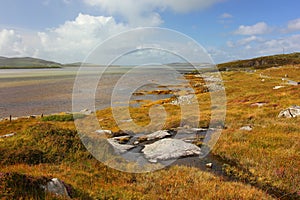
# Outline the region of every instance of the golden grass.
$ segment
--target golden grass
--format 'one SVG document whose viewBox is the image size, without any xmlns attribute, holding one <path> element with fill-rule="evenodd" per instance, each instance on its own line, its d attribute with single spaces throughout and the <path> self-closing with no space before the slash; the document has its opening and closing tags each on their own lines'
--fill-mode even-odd
<svg viewBox="0 0 300 200">
<path fill-rule="evenodd" d="M 287 199 L 291 193 L 295 196 L 300 195 L 300 129 L 299 124 L 300 118 L 290 119 L 283 119 L 277 118 L 278 113 L 283 109 L 293 105 L 300 105 L 300 87 L 288 85 L 278 90 L 272 88 L 277 85 L 285 85 L 281 78 L 287 74 L 292 79 L 300 78 L 300 71 L 297 66 L 285 66 L 285 67 L 260 70 L 252 73 L 244 72 L 222 72 L 227 98 L 227 114 L 225 128 L 212 153 L 230 162 L 232 166 L 227 166 L 228 173 L 246 182 L 254 182 L 262 188 L 271 187 L 284 192 Z M 115 199 L 271 199 L 265 192 L 254 188 L 246 184 L 226 181 L 209 173 L 186 167 L 173 167 L 155 172 L 141 175 L 123 173 L 106 167 L 92 158 L 79 162 L 63 162 L 59 164 L 45 164 L 31 165 L 21 164 L 0 166 L 2 172 L 18 172 L 36 176 L 58 177 L 70 184 L 78 190 L 84 191 L 94 198 L 102 199 L 106 198 Z M 149 112 L 151 106 L 162 105 L 167 113 L 167 117 L 163 125 L 165 129 L 175 128 L 182 124 L 179 106 L 170 105 L 165 99 L 157 102 L 147 103 L 139 108 L 129 108 L 130 116 L 139 127 L 131 130 L 136 132 L 141 131 L 151 122 Z M 100 128 L 118 131 L 119 127 L 115 121 L 110 107 L 96 112 L 99 126 L 92 127 L 88 123 L 92 116 L 87 117 L 81 125 L 89 131 L 94 131 Z M 12 132 L 22 133 L 27 127 L 40 123 L 40 119 L 23 119 L 11 122 L 0 122 L 0 135 Z M 211 106 L 209 93 L 198 90 L 197 94 L 200 110 L 200 122 L 198 122 L 201 127 L 208 127 L 211 115 Z M 60 128 L 75 129 L 74 122 L 48 122 Z M 188 78 L 193 85 L 197 87 L 204 81 L 190 74 Z M 251 125 L 254 129 L 247 132 L 239 129 L 246 125 Z M 267 103 L 261 107 L 251 105 L 258 102 Z M 128 108 L 117 108 L 120 115 Z"/>
</svg>

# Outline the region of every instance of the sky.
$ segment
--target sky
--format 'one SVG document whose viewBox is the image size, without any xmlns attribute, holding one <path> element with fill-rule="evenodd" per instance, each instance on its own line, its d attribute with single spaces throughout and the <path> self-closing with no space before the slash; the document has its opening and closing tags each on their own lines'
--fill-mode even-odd
<svg viewBox="0 0 300 200">
<path fill-rule="evenodd" d="M 15 57 L 34 57 L 63 63 L 82 62 L 97 45 L 114 35 L 140 27 L 157 27 L 169 29 L 183 34 L 201 45 L 216 63 L 267 55 L 296 52 L 300 52 L 300 1 L 294 0 L 288 0 L 282 1 L 274 0 L 177 0 L 68 0 L 12 0 L 1 2 L 0 13 L 0 56 Z M 162 36 L 157 36 L 156 43 L 163 43 Z"/>
</svg>

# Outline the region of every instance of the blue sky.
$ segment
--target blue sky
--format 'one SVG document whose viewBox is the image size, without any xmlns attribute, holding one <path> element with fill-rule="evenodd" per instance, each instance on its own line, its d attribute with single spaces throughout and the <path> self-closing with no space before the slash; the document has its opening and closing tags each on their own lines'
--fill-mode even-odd
<svg viewBox="0 0 300 200">
<path fill-rule="evenodd" d="M 0 12 L 0 56 L 27 56 L 38 57 L 64 63 L 82 61 L 88 53 L 97 44 L 110 36 L 136 27 L 151 26 L 172 29 L 183 33 L 192 38 L 202 45 L 217 63 L 226 61 L 280 53 L 300 51 L 300 1 L 292 0 L 281 1 L 267 0 L 188 0 L 184 1 L 178 0 L 138 0 L 125 0 L 121 1 L 115 0 L 26 0 L 9 0 L 1 3 Z"/>
</svg>

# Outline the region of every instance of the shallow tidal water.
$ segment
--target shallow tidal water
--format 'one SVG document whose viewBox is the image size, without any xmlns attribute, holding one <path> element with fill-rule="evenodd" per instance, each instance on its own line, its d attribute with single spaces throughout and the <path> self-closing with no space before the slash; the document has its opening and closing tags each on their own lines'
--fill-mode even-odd
<svg viewBox="0 0 300 200">
<path fill-rule="evenodd" d="M 74 83 L 79 68 L 73 67 L 65 67 L 67 68 L 55 69 L 6 69 L 0 70 L 0 118 L 8 117 L 11 115 L 14 117 L 47 114 L 72 111 L 72 99 Z M 137 73 L 132 76 L 123 78 L 123 83 L 118 85 L 118 90 L 115 89 L 116 85 L 128 69 L 114 68 L 101 75 L 96 92 L 91 89 L 89 92 L 90 85 L 85 86 L 87 93 L 94 92 L 95 94 L 94 105 L 86 104 L 84 97 L 87 96 L 84 92 L 82 95 L 83 109 L 87 108 L 92 110 L 97 109 L 101 109 L 112 106 L 126 106 L 129 104 L 124 101 L 124 97 L 131 96 L 129 100 L 142 100 L 143 98 L 147 100 L 156 100 L 171 97 L 168 95 L 155 95 L 135 96 L 128 93 L 133 91 L 119 89 L 122 85 L 127 86 L 124 88 L 130 88 L 130 84 L 138 81 L 141 84 L 151 81 L 151 76 L 162 80 L 165 82 L 169 83 L 171 79 L 175 79 L 179 74 L 175 74 L 162 73 L 162 71 L 157 69 L 145 71 L 142 73 Z M 88 83 L 90 78 L 96 76 L 93 70 L 87 70 L 84 75 L 86 79 L 83 84 Z M 111 99 L 113 92 L 116 100 L 113 103 Z M 180 80 L 179 79 L 175 81 L 180 85 Z M 138 104 L 131 106 L 139 106 Z"/>
</svg>

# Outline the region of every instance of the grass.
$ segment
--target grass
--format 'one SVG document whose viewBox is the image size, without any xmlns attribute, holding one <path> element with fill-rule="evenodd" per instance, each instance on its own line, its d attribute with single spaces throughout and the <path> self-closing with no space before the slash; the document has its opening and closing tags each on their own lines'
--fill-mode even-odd
<svg viewBox="0 0 300 200">
<path fill-rule="evenodd" d="M 70 121 L 74 121 L 74 119 L 80 119 L 85 117 L 87 115 L 81 114 L 59 114 L 55 115 L 52 115 L 46 116 L 41 119 L 43 121 L 57 121 L 61 122 Z"/>
<path fill-rule="evenodd" d="M 250 172 L 256 178 L 258 183 L 262 185 L 270 185 L 289 194 L 296 196 L 299 194 L 300 188 L 299 184 L 300 180 L 300 173 L 299 169 L 300 163 L 300 137 L 299 118 L 291 119 L 281 119 L 276 117 L 280 111 L 292 105 L 300 105 L 299 96 L 300 88 L 296 86 L 287 86 L 279 90 L 273 90 L 273 86 L 284 84 L 281 78 L 286 74 L 290 74 L 296 77 L 300 77 L 300 73 L 297 66 L 286 66 L 281 68 L 275 68 L 264 70 L 259 70 L 255 73 L 237 72 L 233 72 L 223 73 L 223 77 L 227 91 L 228 105 L 226 124 L 227 128 L 223 132 L 217 144 L 213 150 L 213 153 L 233 162 L 238 166 Z M 239 130 L 240 126 L 250 125 L 255 128 L 250 132 Z M 257 102 L 266 102 L 267 104 L 262 107 L 256 107 L 250 105 Z M 262 82 L 261 73 L 270 76 Z"/>
<path fill-rule="evenodd" d="M 223 166 L 226 173 L 237 181 L 227 181 L 210 173 L 189 167 L 175 166 L 154 172 L 143 174 L 130 174 L 117 171 L 107 167 L 93 158 L 86 150 L 79 139 L 72 120 L 60 120 L 71 116 L 52 116 L 49 120 L 39 119 L 21 119 L 9 123 L 8 121 L 0 122 L 0 135 L 5 133 L 16 132 L 16 136 L 0 140 L 0 172 L 4 174 L 11 173 L 16 173 L 20 176 L 30 177 L 39 182 L 43 177 L 48 178 L 56 177 L 61 179 L 72 186 L 76 192 L 75 198 L 80 199 L 89 197 L 93 199 L 233 199 L 272 199 L 267 190 L 278 198 L 285 199 L 299 199 L 300 195 L 300 137 L 299 118 L 290 119 L 276 118 L 280 111 L 292 105 L 300 105 L 300 86 L 286 85 L 281 79 L 286 73 L 292 80 L 300 76 L 298 65 L 288 65 L 280 68 L 260 69 L 254 72 L 230 71 L 222 73 L 227 95 L 227 115 L 224 129 L 217 143 L 211 153 L 227 161 L 230 164 Z M 190 116 L 183 120 L 180 119 L 180 110 L 178 106 L 168 104 L 168 100 L 161 100 L 156 102 L 146 104 L 139 108 L 130 108 L 130 117 L 141 127 L 134 127 L 133 132 L 145 131 L 145 127 L 151 123 L 151 116 L 149 112 L 151 106 L 162 105 L 167 114 L 165 121 L 161 124 L 164 129 L 171 129 L 183 125 L 194 118 Z M 199 90 L 197 96 L 201 113 L 199 124 L 202 127 L 207 127 L 210 120 L 211 110 L 210 97 L 209 93 Z M 116 132 L 120 129 L 114 119 L 111 107 L 96 112 L 101 127 Z M 91 116 L 87 116 L 78 125 L 88 131 L 94 131 L 99 128 L 89 123 Z M 190 74 L 188 78 L 195 86 L 202 85 L 204 81 Z M 0 193 L 4 195 L 3 185 L 10 184 L 1 178 Z M 239 130 L 244 125 L 251 125 L 254 129 L 250 131 Z M 120 117 L 124 116 L 126 108 L 117 108 Z M 266 102 L 264 106 L 260 107 L 251 105 L 258 102 Z M 274 90 L 275 85 L 285 85 L 285 88 Z M 24 197 L 30 199 L 35 192 L 31 192 Z M 120 125 L 127 127 L 126 123 Z M 149 127 L 148 132 L 154 127 Z"/>
<path fill-rule="evenodd" d="M 286 54 L 267 56 L 261 57 L 245 60 L 239 60 L 226 63 L 219 64 L 217 65 L 218 69 L 222 71 L 227 70 L 231 70 L 252 69 L 266 69 L 266 68 L 282 66 L 287 65 L 295 65 L 300 64 L 300 53 L 292 53 L 290 54 Z"/>
<path fill-rule="evenodd" d="M 13 138 L 8 138 L 5 143 L 0 141 L 1 157 L 1 163 L 0 192 L 2 198 L 29 199 L 33 198 L 35 199 L 42 198 L 43 194 L 49 199 L 56 198 L 43 193 L 38 185 L 53 177 L 57 177 L 61 179 L 66 183 L 71 185 L 74 191 L 73 198 L 82 199 L 159 199 L 196 199 L 200 196 L 204 199 L 218 198 L 231 199 L 239 199 L 248 197 L 254 199 L 271 199 L 271 197 L 260 191 L 250 186 L 239 183 L 227 182 L 206 172 L 202 172 L 194 168 L 184 167 L 174 167 L 150 173 L 142 174 L 132 174 L 121 172 L 108 168 L 103 164 L 94 159 L 86 150 L 78 136 L 74 130 L 59 128 L 54 125 L 43 122 L 28 128 L 23 134 L 19 134 Z M 27 152 L 38 152 L 31 154 Z"/>
</svg>

